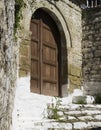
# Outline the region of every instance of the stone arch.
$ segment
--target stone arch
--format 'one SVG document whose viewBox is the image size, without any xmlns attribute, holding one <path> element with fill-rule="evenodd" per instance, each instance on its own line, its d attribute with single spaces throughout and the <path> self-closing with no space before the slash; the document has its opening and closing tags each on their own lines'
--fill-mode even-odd
<svg viewBox="0 0 101 130">
<path fill-rule="evenodd" d="M 43 2 L 37 2 L 36 4 L 34 3 L 31 5 L 32 6 L 24 10 L 23 16 L 23 20 L 27 22 L 27 25 L 25 22 L 21 22 L 23 23 L 22 27 L 23 25 L 24 29 L 29 31 L 30 26 L 30 22 L 32 15 L 37 9 L 41 8 L 47 12 L 49 13 L 49 14 L 53 19 L 56 23 L 59 29 L 60 33 L 62 37 L 62 42 L 63 44 L 65 40 L 66 44 L 66 45 L 69 49 L 70 48 L 72 47 L 72 43 L 71 36 L 67 22 L 65 20 L 64 16 L 63 16 L 61 11 L 59 10 L 57 6 L 53 6 L 55 5 L 51 3 L 46 1 L 41 1 Z M 27 12 L 27 16 L 26 18 L 26 14 Z M 29 11 L 29 15 L 28 13 Z"/>
<path fill-rule="evenodd" d="M 34 13 L 32 16 L 32 20 L 33 18 L 34 20 L 35 14 L 38 10 L 42 12 L 43 11 L 47 13 L 45 14 L 48 14 L 53 20 L 57 27 L 58 31 L 60 35 L 60 40 L 59 44 L 61 45 L 58 45 L 58 49 L 60 54 L 58 54 L 59 58 L 58 56 L 59 64 L 59 71 L 58 69 L 59 73 L 59 87 L 60 85 L 59 90 L 59 95 L 63 96 L 63 84 L 66 84 L 68 80 L 67 75 L 68 75 L 67 68 L 68 64 L 67 66 L 67 52 L 66 39 L 64 33 L 63 31 L 62 33 L 62 26 L 60 26 L 60 24 L 58 20 L 57 20 L 55 15 L 50 11 L 46 8 L 38 8 Z"/>
<path fill-rule="evenodd" d="M 30 23 L 32 16 L 35 12 L 36 10 L 40 9 L 40 8 L 48 13 L 52 18 L 55 22 L 59 30 L 59 31 L 61 38 L 61 79 L 60 77 L 61 81 L 61 95 L 63 96 L 67 94 L 68 77 L 68 51 L 67 53 L 68 48 L 72 47 L 71 38 L 67 23 L 66 24 L 65 18 L 64 20 L 62 13 L 55 7 L 57 6 L 52 6 L 54 5 L 47 3 L 49 2 L 44 1 L 44 2 L 41 3 L 41 1 L 39 5 L 38 2 L 36 5 L 32 5 L 32 9 L 31 7 L 24 9 L 23 16 L 24 16 L 23 19 L 25 21 L 22 21 L 24 30 L 26 30 L 26 32 L 29 32 L 30 28 Z M 28 14 L 27 16 L 26 18 L 26 14 Z M 29 39 L 30 41 L 30 38 Z M 30 61 L 29 62 L 30 64 Z M 30 68 L 29 69 L 30 71 Z"/>
</svg>

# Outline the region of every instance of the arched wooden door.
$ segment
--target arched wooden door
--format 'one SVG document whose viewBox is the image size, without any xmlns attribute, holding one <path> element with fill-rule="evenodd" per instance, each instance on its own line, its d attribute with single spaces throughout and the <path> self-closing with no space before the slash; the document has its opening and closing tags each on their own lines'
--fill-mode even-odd
<svg viewBox="0 0 101 130">
<path fill-rule="evenodd" d="M 30 28 L 32 32 L 31 39 L 31 92 L 47 95 L 55 96 L 59 96 L 59 84 L 58 67 L 58 50 L 56 37 L 58 37 L 57 34 L 57 33 L 54 28 L 52 28 L 45 23 L 44 22 L 42 19 L 32 19 L 31 22 L 31 26 Z"/>
</svg>

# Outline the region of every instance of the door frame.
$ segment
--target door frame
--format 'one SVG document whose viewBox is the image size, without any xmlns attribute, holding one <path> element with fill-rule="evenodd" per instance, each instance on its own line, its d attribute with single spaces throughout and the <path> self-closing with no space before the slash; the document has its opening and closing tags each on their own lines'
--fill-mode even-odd
<svg viewBox="0 0 101 130">
<path fill-rule="evenodd" d="M 40 48 L 39 46 L 39 59 L 40 65 L 37 66 L 40 68 L 37 68 L 41 70 L 39 71 L 40 75 L 40 79 L 39 77 L 40 82 L 37 84 L 40 84 L 39 90 L 40 92 L 38 93 L 43 94 L 43 86 L 42 88 L 44 81 L 45 80 L 41 77 L 43 77 L 42 73 L 43 75 L 42 71 L 43 71 L 42 67 L 43 69 L 43 56 L 42 58 L 43 53 L 42 55 L 43 51 L 41 50 L 45 49 L 43 47 L 44 43 L 41 42 L 43 42 L 42 39 L 42 33 L 43 27 L 45 27 L 44 23 L 41 21 L 43 20 L 35 21 L 37 19 L 32 19 L 31 22 L 34 23 L 35 23 L 35 22 L 39 24 L 38 26 L 40 27 L 38 29 L 40 37 L 39 38 L 40 43 L 39 44 Z M 58 45 L 59 46 L 57 42 L 56 45 L 56 49 L 57 47 L 56 51 L 57 49 L 56 54 L 56 63 L 57 61 L 56 66 L 56 75 L 57 79 L 56 82 L 57 80 L 56 84 L 57 88 L 56 86 L 57 90 L 56 93 L 58 93 L 57 96 L 60 96 L 60 74 L 61 72 L 59 68 L 60 68 L 59 62 L 60 58 L 59 56 L 60 54 L 59 49 Z M 57 64 L 58 62 L 58 66 Z M 56 31 L 57 33 L 57 30 Z M 32 75 L 31 76 L 32 78 Z"/>
<path fill-rule="evenodd" d="M 31 19 L 35 17 L 35 15 L 34 15 L 36 11 L 40 9 L 44 11 L 49 14 L 56 24 L 59 31 L 60 37 L 60 43 L 58 47 L 59 53 L 59 58 L 58 56 L 59 60 L 59 71 L 58 69 L 59 73 L 59 96 L 62 97 L 67 95 L 69 93 L 65 91 L 67 91 L 68 81 L 68 57 L 67 48 L 68 44 L 67 43 L 67 39 L 66 41 L 67 37 L 69 38 L 68 39 L 69 41 L 69 43 L 71 43 L 70 40 L 71 37 L 69 37 L 68 36 L 70 35 L 68 35 L 66 36 L 64 30 L 66 29 L 63 27 L 66 26 L 67 34 L 68 34 L 69 34 L 69 32 L 68 27 L 65 25 L 63 26 L 61 22 L 58 18 L 52 11 L 47 8 L 43 7 L 41 7 L 39 8 L 34 11 Z"/>
</svg>

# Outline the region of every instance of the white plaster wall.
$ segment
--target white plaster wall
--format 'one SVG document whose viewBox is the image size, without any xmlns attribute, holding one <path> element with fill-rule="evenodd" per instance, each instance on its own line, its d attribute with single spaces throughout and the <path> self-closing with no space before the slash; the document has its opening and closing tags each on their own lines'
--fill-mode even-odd
<svg viewBox="0 0 101 130">
<path fill-rule="evenodd" d="M 28 109 L 27 106 L 28 108 L 28 103 L 26 99 L 27 97 L 27 100 L 30 95 L 29 85 L 30 81 L 29 76 L 27 77 L 19 78 L 18 81 L 18 86 L 17 86 L 15 95 L 14 106 L 12 117 L 13 118 L 12 121 L 13 119 L 12 125 L 12 129 L 10 130 L 20 130 L 19 126 L 20 124 L 20 120 L 18 120 L 22 118 L 21 117 L 25 118 L 23 117 L 27 117 L 31 114 L 26 112 L 29 110 Z"/>
<path fill-rule="evenodd" d="M 38 94 L 32 93 L 30 91 L 30 78 L 28 75 L 27 77 L 19 78 L 18 81 L 18 85 L 16 91 L 14 103 L 14 107 L 12 115 L 12 125 L 11 130 L 30 130 L 34 127 L 34 123 L 39 120 L 43 120 L 44 115 L 43 113 L 46 107 L 47 107 L 46 104 L 50 102 L 51 102 L 52 97 L 40 95 L 40 97 Z"/>
</svg>

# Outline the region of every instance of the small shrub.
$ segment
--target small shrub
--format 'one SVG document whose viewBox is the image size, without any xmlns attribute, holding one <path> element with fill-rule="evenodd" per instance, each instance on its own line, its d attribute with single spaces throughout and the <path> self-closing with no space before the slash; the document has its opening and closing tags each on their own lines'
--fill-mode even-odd
<svg viewBox="0 0 101 130">
<path fill-rule="evenodd" d="M 47 106 L 47 110 L 48 118 L 50 119 L 54 119 L 58 120 L 60 116 L 59 117 L 58 110 L 59 112 L 59 107 L 61 104 L 61 100 L 59 98 L 55 97 L 55 103 L 53 102 L 53 98 L 52 100 L 52 104 Z"/>
<path fill-rule="evenodd" d="M 85 101 L 81 99 L 82 100 L 78 100 L 77 103 L 78 104 L 86 104 L 86 102 Z"/>
<path fill-rule="evenodd" d="M 86 100 L 86 96 L 74 96 L 72 100 L 72 103 L 77 104 L 87 104 Z"/>
<path fill-rule="evenodd" d="M 97 104 L 101 104 L 101 95 L 99 94 L 95 96 L 95 103 Z"/>
<path fill-rule="evenodd" d="M 20 22 L 21 19 L 23 18 L 22 13 L 22 9 L 27 6 L 26 5 L 24 2 L 24 0 L 15 0 L 15 18 L 14 31 L 14 36 L 16 33 L 17 29 L 21 29 Z"/>
</svg>

